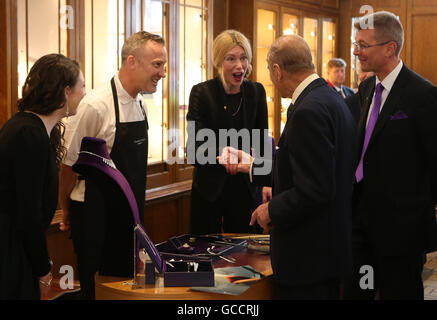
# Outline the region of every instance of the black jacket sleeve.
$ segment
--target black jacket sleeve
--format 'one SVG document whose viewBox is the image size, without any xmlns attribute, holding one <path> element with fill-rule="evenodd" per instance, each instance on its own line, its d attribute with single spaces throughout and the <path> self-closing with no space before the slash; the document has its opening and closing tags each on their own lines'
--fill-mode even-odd
<svg viewBox="0 0 437 320">
<path fill-rule="evenodd" d="M 15 178 L 16 210 L 17 227 L 19 234 L 22 239 L 24 250 L 28 257 L 34 271 L 34 275 L 38 277 L 46 275 L 51 269 L 47 248 L 45 229 L 44 225 L 43 208 L 44 179 L 48 161 L 49 149 L 48 139 L 41 134 L 45 133 L 33 127 L 25 127 L 20 133 L 17 139 L 17 153 L 15 158 L 14 173 Z"/>
</svg>

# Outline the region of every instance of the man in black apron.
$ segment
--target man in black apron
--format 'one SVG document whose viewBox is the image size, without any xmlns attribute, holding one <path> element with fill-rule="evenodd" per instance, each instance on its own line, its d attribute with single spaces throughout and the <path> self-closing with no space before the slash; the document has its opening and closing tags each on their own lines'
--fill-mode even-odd
<svg viewBox="0 0 437 320">
<path fill-rule="evenodd" d="M 85 184 L 84 202 L 72 201 L 68 199 L 72 189 L 71 182 L 68 178 L 70 168 L 64 164 L 61 173 L 61 185 L 65 181 L 66 186 L 61 193 L 60 198 L 62 208 L 69 208 L 68 217 L 64 218 L 63 230 L 67 229 L 70 221 L 74 246 L 77 256 L 79 273 L 81 285 L 81 299 L 94 299 L 94 275 L 97 270 L 100 275 L 126 277 L 132 277 L 134 272 L 133 217 L 126 204 L 114 187 L 102 181 L 88 179 Z M 126 122 L 120 122 L 120 110 L 119 95 L 114 77 L 111 81 L 112 98 L 114 106 L 115 120 L 115 135 L 110 155 L 118 170 L 123 173 L 133 190 L 138 206 L 141 220 L 143 220 L 144 214 L 148 145 L 148 124 L 146 114 L 140 102 L 132 105 L 139 108 L 143 116 L 142 120 Z M 140 32 L 133 35 L 135 41 L 128 39 L 123 47 L 123 64 L 119 73 L 119 78 L 124 90 L 133 97 L 144 91 L 154 92 L 158 81 L 165 76 L 165 48 L 162 38 L 145 32 Z M 138 54 L 138 48 L 143 48 L 144 55 Z M 87 118 L 85 109 L 82 117 Z"/>
</svg>

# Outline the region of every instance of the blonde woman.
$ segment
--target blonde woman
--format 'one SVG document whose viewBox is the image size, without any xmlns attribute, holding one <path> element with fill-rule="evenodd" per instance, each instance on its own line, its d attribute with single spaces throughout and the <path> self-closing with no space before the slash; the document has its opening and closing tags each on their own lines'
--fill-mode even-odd
<svg viewBox="0 0 437 320">
<path fill-rule="evenodd" d="M 208 129 L 213 131 L 216 139 L 215 146 L 215 156 L 220 155 L 223 146 L 219 146 L 219 129 L 234 129 L 238 132 L 243 129 L 247 129 L 251 137 L 254 129 L 261 129 L 261 139 L 250 139 L 250 149 L 256 149 L 256 153 L 262 148 L 263 134 L 268 125 L 266 95 L 264 88 L 260 83 L 247 80 L 252 68 L 251 64 L 252 56 L 251 46 L 247 38 L 239 32 L 234 30 L 226 30 L 216 37 L 213 44 L 213 63 L 218 72 L 218 77 L 193 86 L 190 96 L 187 120 L 195 125 L 194 135 L 189 131 L 187 146 L 188 152 L 194 150 L 197 155 L 203 152 L 198 148 L 204 143 L 196 140 L 200 129 Z M 236 232 L 240 233 L 253 232 L 249 224 L 254 202 L 255 189 L 250 183 L 248 177 L 240 173 L 228 174 L 224 168 L 216 162 L 208 163 L 201 163 L 197 157 L 195 164 L 191 200 L 191 218 L 190 225 L 192 234 L 204 234 L 226 232 Z M 237 146 L 240 150 L 245 143 L 240 139 Z"/>
</svg>

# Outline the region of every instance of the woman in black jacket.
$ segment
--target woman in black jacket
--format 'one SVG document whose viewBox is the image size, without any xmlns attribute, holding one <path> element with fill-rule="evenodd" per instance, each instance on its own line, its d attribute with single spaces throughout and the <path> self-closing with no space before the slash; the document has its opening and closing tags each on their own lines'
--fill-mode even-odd
<svg viewBox="0 0 437 320">
<path fill-rule="evenodd" d="M 83 76 L 77 62 L 58 54 L 50 54 L 39 59 L 32 67 L 23 87 L 23 97 L 18 103 L 19 112 L 6 122 L 0 132 L 0 299 L 38 299 L 49 290 L 52 278 L 50 261 L 46 243 L 46 231 L 50 224 L 57 206 L 58 184 L 58 170 L 64 150 L 62 144 L 62 117 L 76 114 L 76 109 L 85 92 Z"/>
<path fill-rule="evenodd" d="M 251 63 L 252 55 L 250 43 L 244 35 L 234 30 L 226 30 L 216 37 L 213 44 L 213 63 L 219 74 L 215 79 L 209 80 L 194 86 L 191 91 L 187 116 L 188 126 L 187 156 L 190 163 L 195 164 L 191 198 L 190 232 L 194 234 L 204 234 L 225 232 L 236 233 L 247 233 L 255 231 L 249 226 L 250 218 L 254 204 L 255 189 L 250 183 L 248 177 L 239 173 L 235 175 L 229 175 L 223 167 L 216 162 L 216 156 L 220 155 L 223 148 L 228 145 L 251 152 L 263 153 L 264 139 L 267 135 L 268 124 L 266 94 L 263 86 L 259 83 L 247 80 L 252 68 Z M 215 141 L 205 140 L 205 137 L 213 137 Z"/>
</svg>

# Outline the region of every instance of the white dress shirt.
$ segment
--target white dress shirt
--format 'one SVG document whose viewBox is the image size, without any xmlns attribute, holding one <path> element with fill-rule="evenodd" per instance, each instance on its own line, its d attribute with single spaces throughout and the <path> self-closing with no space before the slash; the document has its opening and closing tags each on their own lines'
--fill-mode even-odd
<svg viewBox="0 0 437 320">
<path fill-rule="evenodd" d="M 65 124 L 65 132 L 64 136 L 67 153 L 63 160 L 64 164 L 71 166 L 76 162 L 80 148 L 82 138 L 86 136 L 95 137 L 105 140 L 110 154 L 114 143 L 116 127 L 114 100 L 110 80 L 103 85 L 93 90 L 83 98 L 77 109 L 77 114 L 68 118 Z M 129 95 L 123 87 L 117 75 L 114 78 L 118 96 L 120 122 L 131 122 L 144 120 L 144 116 L 140 108 L 140 103 L 141 95 L 138 95 L 135 99 Z M 70 197 L 72 200 L 84 202 L 85 181 L 77 181 Z M 146 106 L 142 101 L 144 110 L 146 111 Z"/>
<path fill-rule="evenodd" d="M 375 89 L 377 84 L 381 82 L 384 89 L 383 90 L 381 96 L 381 104 L 379 113 L 381 112 L 385 102 L 391 90 L 391 89 L 401 70 L 403 65 L 403 61 L 400 61 L 396 67 L 388 74 L 386 78 L 382 81 L 376 76 Z M 373 95 L 371 106 L 370 106 L 367 118 L 366 127 L 368 122 L 374 105 L 375 93 Z"/>
<path fill-rule="evenodd" d="M 319 78 L 318 74 L 314 73 L 310 75 L 301 82 L 295 90 L 292 96 L 292 102 L 294 105 L 296 101 L 300 95 L 310 83 Z"/>
</svg>

